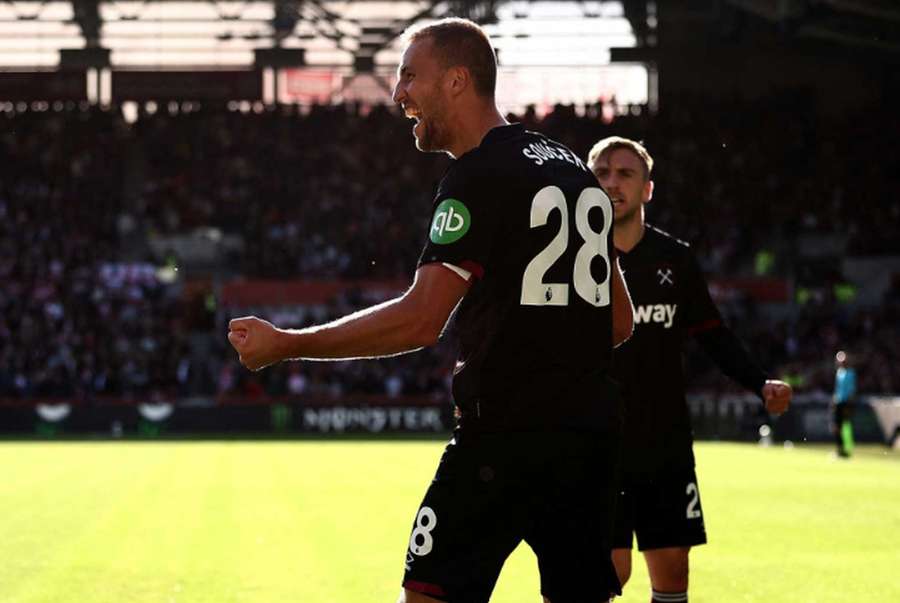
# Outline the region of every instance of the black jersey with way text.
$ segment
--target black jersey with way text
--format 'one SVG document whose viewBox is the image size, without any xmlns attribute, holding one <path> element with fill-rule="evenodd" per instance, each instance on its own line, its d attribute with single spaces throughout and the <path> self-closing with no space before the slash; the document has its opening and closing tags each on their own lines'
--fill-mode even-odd
<svg viewBox="0 0 900 603">
<path fill-rule="evenodd" d="M 612 342 L 611 292 L 612 238 L 612 205 L 592 174 L 578 157 L 564 146 L 516 124 L 492 128 L 480 145 L 454 162 L 441 182 L 436 195 L 428 240 L 418 265 L 439 262 L 462 267 L 473 274 L 473 284 L 457 310 L 455 322 L 460 348 L 453 384 L 454 401 L 463 412 L 461 427 L 466 430 L 466 416 L 502 417 L 494 423 L 502 430 L 567 427 L 603 430 L 615 417 L 614 403 L 605 395 Z"/>
<path fill-rule="evenodd" d="M 625 401 L 625 425 L 623 467 L 626 475 L 652 474 L 660 470 L 694 467 L 690 417 L 685 397 L 685 384 L 682 365 L 682 352 L 685 339 L 692 334 L 721 326 L 721 315 L 710 297 L 702 272 L 688 245 L 647 224 L 643 237 L 633 249 L 626 253 L 618 250 L 619 262 L 634 306 L 634 331 L 632 337 L 613 352 L 613 377 L 622 384 Z"/>
</svg>

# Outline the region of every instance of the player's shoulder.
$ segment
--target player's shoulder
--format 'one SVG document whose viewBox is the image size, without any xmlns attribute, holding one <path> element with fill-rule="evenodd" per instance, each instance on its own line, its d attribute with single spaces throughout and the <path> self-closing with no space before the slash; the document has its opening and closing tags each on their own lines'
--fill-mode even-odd
<svg viewBox="0 0 900 603">
<path fill-rule="evenodd" d="M 575 152 L 562 143 L 539 132 L 526 129 L 523 124 L 514 123 L 493 128 L 485 137 L 481 144 L 472 152 L 462 156 L 461 166 L 477 162 L 482 170 L 489 169 L 495 173 L 506 168 L 519 172 L 530 167 L 539 167 L 549 164 L 567 164 L 589 174 L 588 168 Z"/>
<path fill-rule="evenodd" d="M 493 128 L 487 133 L 479 146 L 464 154 L 454 161 L 444 176 L 441 188 L 470 189 L 495 198 L 499 194 L 532 186 L 546 179 L 548 166 L 570 168 L 552 172 L 556 178 L 563 174 L 574 182 L 584 178 L 586 184 L 597 182 L 583 161 L 566 146 L 538 132 L 528 130 L 521 124 L 509 124 Z"/>
<path fill-rule="evenodd" d="M 645 224 L 645 233 L 642 242 L 643 251 L 641 255 L 655 260 L 682 266 L 694 265 L 697 261 L 691 246 L 687 241 L 677 238 L 668 232 L 649 224 Z"/>
<path fill-rule="evenodd" d="M 676 253 L 687 254 L 691 254 L 691 245 L 686 241 L 678 238 L 668 232 L 650 224 L 645 224 L 645 237 L 657 247 L 670 250 Z"/>
<path fill-rule="evenodd" d="M 589 169 L 579 156 L 566 145 L 539 132 L 523 129 L 521 137 L 516 141 L 520 148 L 521 155 L 532 163 L 539 166 L 549 161 L 556 161 L 570 164 L 583 172 L 590 173 Z"/>
<path fill-rule="evenodd" d="M 480 179 L 485 174 L 495 174 L 508 166 L 509 160 L 508 145 L 524 134 L 524 128 L 517 128 L 515 123 L 511 125 L 496 127 L 489 131 L 479 145 L 463 154 L 452 162 L 445 174 L 443 180 L 446 181 L 463 182 L 474 179 Z"/>
<path fill-rule="evenodd" d="M 479 145 L 453 160 L 441 179 L 438 188 L 438 197 L 464 195 L 471 197 L 492 199 L 504 185 L 508 185 L 511 175 L 516 173 L 515 162 L 511 160 L 508 144 L 524 135 L 524 128 L 512 124 L 493 128 L 487 133 Z"/>
</svg>

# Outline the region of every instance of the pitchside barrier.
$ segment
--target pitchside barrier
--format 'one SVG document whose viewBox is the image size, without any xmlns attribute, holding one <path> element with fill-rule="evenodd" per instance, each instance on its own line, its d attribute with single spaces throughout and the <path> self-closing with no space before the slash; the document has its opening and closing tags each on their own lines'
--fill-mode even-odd
<svg viewBox="0 0 900 603">
<path fill-rule="evenodd" d="M 454 424 L 452 409 L 445 399 L 428 396 L 415 397 L 361 396 L 347 395 L 338 399 L 323 397 L 184 399 L 172 402 L 105 399 L 85 401 L 35 400 L 0 400 L 0 437 L 78 437 L 82 436 L 127 437 L 255 436 L 260 435 L 299 437 L 309 434 L 440 434 L 449 432 Z M 812 442 L 831 440 L 831 401 L 827 393 L 798 393 L 789 412 L 778 418 L 768 417 L 755 395 L 699 393 L 690 394 L 688 401 L 696 438 L 745 441 L 760 440 L 760 427 L 769 426 L 766 438 L 779 441 Z M 865 442 L 900 443 L 900 396 L 860 396 L 852 417 L 856 439 Z"/>
<path fill-rule="evenodd" d="M 767 415 L 759 398 L 751 394 L 718 394 L 706 392 L 698 392 L 687 396 L 696 439 L 746 440 L 760 440 L 760 428 L 766 425 L 771 429 L 769 438 L 780 441 L 805 442 L 833 441 L 831 396 L 823 392 L 798 393 L 794 398 L 790 410 L 780 417 L 774 418 Z M 858 397 L 853 405 L 852 421 L 856 440 L 864 442 L 881 442 L 892 445 L 896 442 L 900 431 L 900 396 L 885 396 L 863 395 Z"/>
<path fill-rule="evenodd" d="M 19 436 L 30 434 L 48 437 L 88 435 L 119 437 L 137 436 L 142 437 L 177 436 L 259 435 L 346 434 L 448 433 L 453 425 L 452 409 L 444 402 L 428 396 L 415 397 L 363 396 L 346 395 L 338 399 L 326 397 L 184 399 L 172 402 L 164 401 L 145 402 L 116 399 L 101 399 L 89 401 L 0 400 L 0 436 Z"/>
</svg>

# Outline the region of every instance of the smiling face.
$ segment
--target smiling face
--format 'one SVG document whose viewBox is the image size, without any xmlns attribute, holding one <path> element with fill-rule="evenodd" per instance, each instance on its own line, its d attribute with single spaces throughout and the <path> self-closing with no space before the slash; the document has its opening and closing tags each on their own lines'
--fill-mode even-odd
<svg viewBox="0 0 900 603">
<path fill-rule="evenodd" d="M 639 156 L 629 148 L 613 148 L 597 156 L 591 166 L 591 169 L 613 202 L 615 221 L 619 224 L 624 224 L 643 217 L 642 208 L 652 197 L 653 184 L 645 174 L 645 167 Z"/>
<path fill-rule="evenodd" d="M 433 52 L 433 40 L 429 37 L 423 37 L 412 42 L 405 50 L 398 71 L 398 80 L 393 92 L 393 100 L 401 105 L 406 116 L 417 121 L 413 129 L 417 148 L 423 152 L 448 150 L 452 144 L 451 130 L 447 125 L 448 103 L 443 89 L 444 81 L 447 70 L 441 67 Z"/>
</svg>

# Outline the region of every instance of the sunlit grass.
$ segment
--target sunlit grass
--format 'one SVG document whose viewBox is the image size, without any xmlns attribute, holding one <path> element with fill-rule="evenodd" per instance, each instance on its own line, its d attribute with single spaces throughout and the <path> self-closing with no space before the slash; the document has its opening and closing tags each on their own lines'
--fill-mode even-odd
<svg viewBox="0 0 900 603">
<path fill-rule="evenodd" d="M 88 443 L 2 443 L 0 449 L 4 478 L 0 484 L 0 601 L 5 603 L 110 602 L 333 602 L 396 601 L 413 514 L 436 467 L 443 444 L 439 442 L 314 442 Z M 793 602 L 900 601 L 900 483 L 900 455 L 878 447 L 861 447 L 851 461 L 837 461 L 825 447 L 769 448 L 735 444 L 697 444 L 698 472 L 710 544 L 692 552 L 691 602 Z M 507 563 L 493 600 L 508 603 L 540 601 L 534 555 L 523 545 Z M 619 603 L 649 601 L 647 577 L 636 555 L 634 576 Z"/>
</svg>

